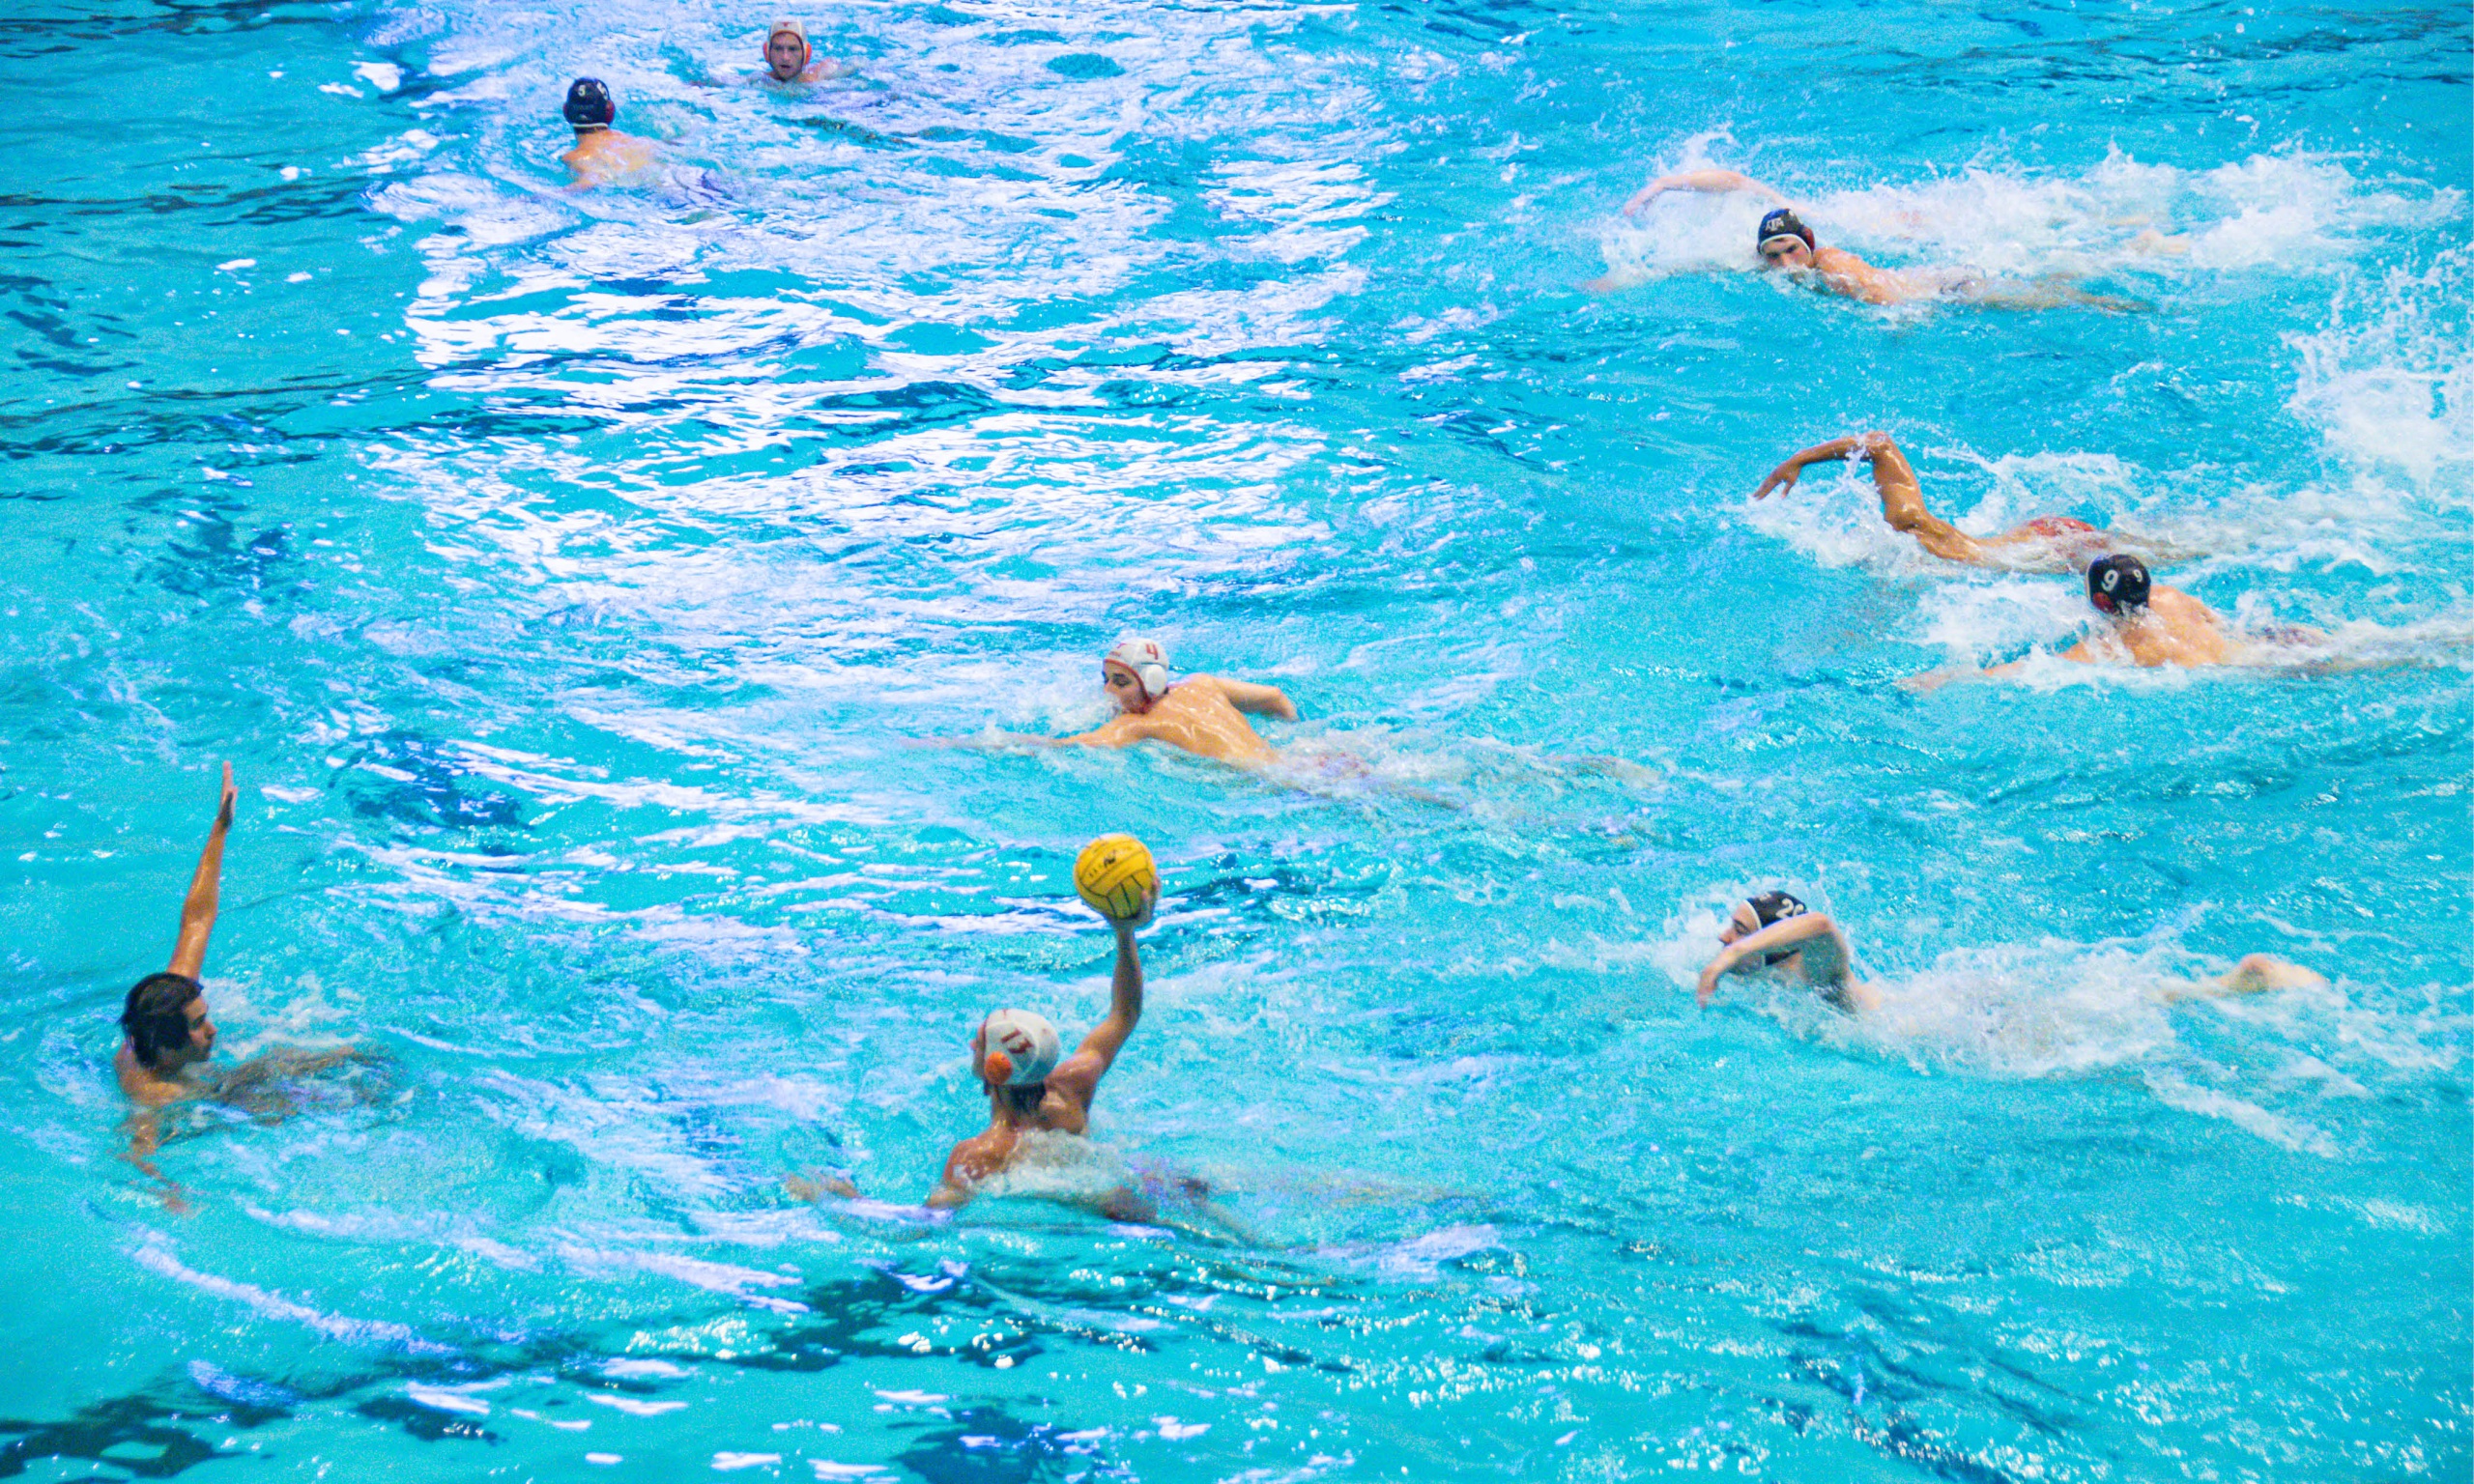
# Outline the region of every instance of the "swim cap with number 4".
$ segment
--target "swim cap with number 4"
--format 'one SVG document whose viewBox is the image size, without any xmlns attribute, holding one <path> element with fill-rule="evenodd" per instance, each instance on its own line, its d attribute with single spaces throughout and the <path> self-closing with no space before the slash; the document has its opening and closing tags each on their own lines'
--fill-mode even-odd
<svg viewBox="0 0 2474 1484">
<path fill-rule="evenodd" d="M 1074 873 L 1078 893 L 1086 903 L 1106 917 L 1120 921 L 1140 913 L 1147 897 L 1158 889 L 1156 867 L 1147 849 L 1132 836 L 1120 834 L 1101 837 L 1088 843 L 1078 857 Z"/>
</svg>

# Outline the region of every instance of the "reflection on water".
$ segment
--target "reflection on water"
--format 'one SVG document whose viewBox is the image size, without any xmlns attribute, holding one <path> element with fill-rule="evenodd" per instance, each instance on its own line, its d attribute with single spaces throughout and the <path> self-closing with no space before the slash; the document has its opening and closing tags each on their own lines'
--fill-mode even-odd
<svg viewBox="0 0 2474 1484">
<path fill-rule="evenodd" d="M 790 92 L 751 84 L 757 18 L 724 7 L 394 5 L 30 17 L 0 41 L 14 357 L 0 373 L 14 642 L 3 672 L 15 1033 L 0 1033 L 19 1284 L 0 1467 L 173 1473 L 246 1456 L 299 1477 L 468 1470 L 845 1478 L 1629 1476 L 1667 1469 L 2002 1479 L 2203 1470 L 2339 1478 L 2463 1472 L 2467 1262 L 2462 788 L 2468 137 L 2456 19 L 1884 11 L 1859 29 L 1804 11 L 899 6 L 809 19 L 855 75 Z M 1865 425 L 1897 429 L 1936 504 L 1970 531 L 2068 513 L 2170 551 L 2171 578 L 2250 628 L 2311 623 L 2358 674 L 2081 675 L 1910 697 L 1898 677 L 2059 643 L 2085 617 L 2070 577 L 1945 568 L 1884 528 L 1861 473 L 1814 469 L 1789 501 L 1745 499 L 1780 456 Z M 1096 1160 L 1188 1194 L 1121 1225 L 1027 1187 L 942 1219 L 912 1206 L 979 1112 L 965 1041 L 999 1002 L 1087 1026 L 1105 1008 L 1109 942 L 1069 890 L 1076 846 L 1117 828 L 1148 840 L 1166 876 L 1145 1020 L 1096 1107 Z M 232 1051 L 358 1040 L 392 1056 L 384 1079 L 165 1150 L 196 1212 L 171 1217 L 125 1166 L 105 1054 L 120 993 L 162 960 L 206 770 L 230 756 L 245 786 L 208 983 Z M 996 728 L 1067 734 L 1098 719 L 1097 656 L 1125 630 L 1158 633 L 1191 669 L 1276 680 L 1305 713 L 1269 736 L 1313 768 L 1257 779 L 1181 756 L 918 746 Z M 1615 208 L 1657 171 L 1739 167 L 1796 194 L 1820 231 L 1891 266 L 2068 281 L 2155 304 L 2147 314 L 1859 308 L 1752 272 L 1747 200 Z M 1689 1008 L 1721 911 L 1765 886 L 1796 889 L 1845 925 L 1888 1008 L 1856 1021 L 1773 986 Z M 590 71 L 667 162 L 645 188 L 564 191 L 558 99 Z M 2169 1007 L 2156 990 L 2264 950 L 2328 973 L 2328 989 Z M 74 59 L 97 31 L 148 80 L 148 108 Z M 862 1200 L 795 1200 L 786 1177 L 847 1175 Z"/>
</svg>

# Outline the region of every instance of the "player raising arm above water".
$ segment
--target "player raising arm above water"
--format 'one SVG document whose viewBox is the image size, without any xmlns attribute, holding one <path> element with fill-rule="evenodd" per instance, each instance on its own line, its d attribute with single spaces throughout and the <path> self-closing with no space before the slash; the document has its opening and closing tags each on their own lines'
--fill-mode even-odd
<svg viewBox="0 0 2474 1484">
<path fill-rule="evenodd" d="M 278 1119 L 294 1111 L 289 1079 L 347 1063 L 371 1060 L 358 1047 L 273 1051 L 218 1072 L 208 1068 L 217 1038 L 200 976 L 218 911 L 220 868 L 237 799 L 229 763 L 223 766 L 217 812 L 183 903 L 177 939 L 167 970 L 143 977 L 128 993 L 120 1022 L 125 1037 L 113 1060 L 118 1084 L 134 1109 L 127 1128 L 131 1142 L 126 1157 L 163 1185 L 167 1204 L 181 1206 L 179 1190 L 151 1161 L 162 1142 L 161 1113 L 171 1105 L 199 1099 L 226 1103 L 264 1119 Z"/>
<path fill-rule="evenodd" d="M 1109 920 L 1117 940 L 1109 1012 L 1082 1040 L 1072 1056 L 1061 1059 L 1061 1038 L 1054 1024 L 1031 1012 L 1002 1009 L 986 1016 L 971 1042 L 972 1071 L 989 1097 L 990 1127 L 952 1149 L 939 1181 L 925 1202 L 932 1208 L 958 1208 L 1011 1164 L 1025 1135 L 1034 1131 L 1085 1135 L 1096 1090 L 1139 1021 L 1143 1007 L 1143 974 L 1134 934 L 1150 921 L 1157 899 L 1156 880 L 1145 892 L 1135 915 Z M 1110 1210 L 1110 1213 L 1138 1218 L 1139 1212 Z"/>
<path fill-rule="evenodd" d="M 1805 466 L 1858 457 L 1869 463 L 1886 523 L 1894 529 L 1913 535 L 1928 554 L 1953 562 L 2018 569 L 2070 570 L 2113 549 L 2113 537 L 2085 522 L 2065 516 L 2040 516 L 1998 536 L 1976 537 L 1962 531 L 1925 507 L 1917 476 L 1890 434 L 1874 431 L 1840 438 L 1801 450 L 1777 466 L 1753 493 L 1756 499 L 1792 491 Z"/>
</svg>

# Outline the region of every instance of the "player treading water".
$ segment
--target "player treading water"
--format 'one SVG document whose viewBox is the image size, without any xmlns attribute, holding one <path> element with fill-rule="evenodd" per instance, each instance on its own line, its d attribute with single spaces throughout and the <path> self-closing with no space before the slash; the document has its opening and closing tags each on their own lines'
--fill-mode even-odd
<svg viewBox="0 0 2474 1484">
<path fill-rule="evenodd" d="M 569 190 L 582 190 L 636 176 L 655 165 L 658 154 L 651 142 L 614 128 L 617 106 L 605 84 L 598 78 L 581 77 L 573 81 L 562 106 L 562 116 L 575 131 L 574 146 L 560 157 L 573 178 Z"/>
<path fill-rule="evenodd" d="M 1080 854 L 1076 867 L 1077 891 L 1112 928 L 1117 942 L 1108 1013 L 1083 1039 L 1070 1057 L 1063 1056 L 1062 1038 L 1053 1023 L 1033 1012 L 1005 1008 L 987 1014 L 971 1041 L 971 1070 L 989 1099 L 990 1127 L 954 1147 L 926 1205 L 946 1210 L 965 1204 L 985 1185 L 1033 1154 L 1042 1134 L 1085 1135 L 1097 1088 L 1141 1018 L 1144 980 L 1135 936 L 1155 912 L 1160 882 L 1147 851 L 1128 836 L 1096 840 Z M 1147 1219 L 1149 1205 L 1129 1189 L 1109 1192 L 1099 1201 L 1102 1211 L 1120 1219 Z"/>
<path fill-rule="evenodd" d="M 125 1038 L 113 1060 L 119 1087 L 137 1111 L 130 1118 L 129 1158 L 149 1176 L 165 1180 L 150 1160 L 162 1142 L 161 1110 L 191 1100 L 222 1103 L 264 1120 L 279 1119 L 297 1110 L 290 1079 L 348 1063 L 370 1061 L 369 1054 L 356 1047 L 273 1051 L 219 1071 L 209 1067 L 217 1039 L 200 976 L 218 910 L 221 861 L 237 800 L 230 764 L 223 766 L 217 812 L 183 903 L 177 940 L 166 971 L 146 975 L 128 993 L 120 1022 Z M 165 1181 L 167 1199 L 178 1205 L 178 1187 Z"/>
</svg>

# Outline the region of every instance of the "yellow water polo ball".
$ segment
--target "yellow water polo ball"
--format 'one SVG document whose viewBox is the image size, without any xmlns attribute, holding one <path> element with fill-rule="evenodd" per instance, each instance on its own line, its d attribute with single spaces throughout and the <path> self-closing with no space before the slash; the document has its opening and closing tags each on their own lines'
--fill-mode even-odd
<svg viewBox="0 0 2474 1484">
<path fill-rule="evenodd" d="M 1079 855 L 1073 873 L 1080 899 L 1107 918 L 1117 920 L 1133 917 L 1141 910 L 1147 895 L 1157 890 L 1158 875 L 1152 857 L 1140 842 L 1128 834 L 1103 836 L 1087 843 Z"/>
</svg>

